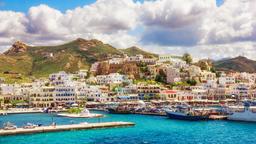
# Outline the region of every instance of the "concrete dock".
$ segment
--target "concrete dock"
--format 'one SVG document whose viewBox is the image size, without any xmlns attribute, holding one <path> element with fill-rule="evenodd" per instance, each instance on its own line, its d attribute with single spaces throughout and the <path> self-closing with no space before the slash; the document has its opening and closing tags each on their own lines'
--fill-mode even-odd
<svg viewBox="0 0 256 144">
<path fill-rule="evenodd" d="M 209 118 L 211 120 L 226 120 L 227 118 L 227 116 L 225 115 L 210 115 Z"/>
<path fill-rule="evenodd" d="M 78 124 L 66 125 L 48 126 L 44 126 L 38 127 L 31 129 L 18 128 L 14 130 L 5 130 L 1 129 L 0 132 L 0 136 L 12 135 L 25 134 L 39 133 L 52 132 L 64 131 L 75 130 L 93 129 L 102 128 L 106 128 L 123 127 L 134 126 L 135 124 L 136 123 L 126 122 L 106 122 L 102 123 L 96 123 Z"/>
</svg>

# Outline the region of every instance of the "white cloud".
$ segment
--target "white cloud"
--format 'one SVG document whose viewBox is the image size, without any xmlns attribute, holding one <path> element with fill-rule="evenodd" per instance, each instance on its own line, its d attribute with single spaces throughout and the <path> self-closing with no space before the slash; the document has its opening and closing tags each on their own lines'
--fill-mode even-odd
<svg viewBox="0 0 256 144">
<path fill-rule="evenodd" d="M 202 38 L 201 43 L 218 43 L 222 44 L 243 41 L 255 41 L 256 39 L 256 22 L 255 15 L 256 17 L 256 12 L 252 6 L 254 7 L 256 3 L 255 0 L 226 0 L 223 5 L 211 13 L 208 18 L 206 18 L 203 24 L 203 28 L 206 32 L 204 38 Z"/>
<path fill-rule="evenodd" d="M 125 47 L 130 46 L 138 40 L 132 36 L 128 34 L 128 31 L 136 27 L 137 23 L 138 15 L 136 14 L 138 5 L 131 0 L 98 0 L 97 2 L 91 5 L 86 6 L 77 8 L 73 10 L 68 10 L 64 13 L 43 4 L 38 6 L 31 7 L 27 14 L 15 12 L 0 11 L 0 38 L 13 38 L 8 40 L 9 45 L 15 40 L 19 39 L 33 45 L 42 44 L 54 44 L 61 43 L 66 41 L 76 39 L 77 37 L 90 38 L 88 39 L 98 38 L 103 41 L 114 45 L 120 47 Z"/>
<path fill-rule="evenodd" d="M 13 36 L 17 34 L 18 35 L 24 34 L 26 29 L 25 24 L 26 26 L 27 21 L 25 15 L 22 13 L 15 12 L 9 11 L 0 11 L 0 36 L 5 35 L 3 36 L 9 37 Z"/>
<path fill-rule="evenodd" d="M 160 0 L 147 2 L 142 6 L 142 12 L 141 19 L 145 27 L 145 33 L 143 36 L 142 41 L 147 44 L 148 43 L 157 43 L 161 45 L 195 45 L 200 39 L 203 33 L 202 33 L 200 28 L 201 24 L 204 19 L 208 14 L 210 12 L 216 8 L 215 0 L 171 0 L 173 1 L 167 0 Z"/>
</svg>

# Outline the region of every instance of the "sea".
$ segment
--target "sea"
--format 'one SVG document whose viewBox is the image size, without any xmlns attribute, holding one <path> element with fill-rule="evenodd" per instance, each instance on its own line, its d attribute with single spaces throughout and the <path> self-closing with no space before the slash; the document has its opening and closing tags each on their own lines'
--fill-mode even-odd
<svg viewBox="0 0 256 144">
<path fill-rule="evenodd" d="M 6 122 L 8 121 L 13 123 L 20 127 L 29 122 L 36 124 L 50 125 L 53 121 L 57 123 L 57 125 L 70 124 L 85 122 L 92 123 L 97 122 L 124 121 L 137 123 L 134 127 L 111 128 L 101 129 L 81 130 L 77 130 L 61 132 L 56 132 L 32 134 L 9 136 L 0 136 L 0 144 L 256 144 L 256 123 L 238 122 L 221 120 L 211 121 L 189 121 L 175 120 L 162 116 L 139 115 L 129 114 L 109 114 L 105 112 L 97 111 L 92 111 L 95 113 L 100 113 L 106 115 L 102 118 L 93 118 L 89 119 L 83 118 L 72 118 L 60 117 L 54 114 L 37 113 L 31 114 L 12 114 L 5 116 L 0 116 L 0 128 Z"/>
</svg>

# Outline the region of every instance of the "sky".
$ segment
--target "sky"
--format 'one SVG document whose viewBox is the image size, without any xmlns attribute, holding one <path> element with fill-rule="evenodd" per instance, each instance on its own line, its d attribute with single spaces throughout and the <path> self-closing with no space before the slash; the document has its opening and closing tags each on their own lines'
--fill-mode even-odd
<svg viewBox="0 0 256 144">
<path fill-rule="evenodd" d="M 166 54 L 181 55 L 186 52 L 190 53 L 197 58 L 205 58 L 218 59 L 237 56 L 241 55 L 256 60 L 256 28 L 256 11 L 254 7 L 256 4 L 256 0 L 0 0 L 0 52 L 7 50 L 15 41 L 20 40 L 30 45 L 55 45 L 70 41 L 80 37 L 86 39 L 97 39 L 110 44 L 118 48 L 125 48 L 133 46 L 137 46 L 145 50 L 161 54 Z"/>
</svg>

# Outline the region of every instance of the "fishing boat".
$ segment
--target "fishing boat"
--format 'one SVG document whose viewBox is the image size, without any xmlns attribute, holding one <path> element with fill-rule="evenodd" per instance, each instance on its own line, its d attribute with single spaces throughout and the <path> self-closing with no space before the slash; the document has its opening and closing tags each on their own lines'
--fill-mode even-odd
<svg viewBox="0 0 256 144">
<path fill-rule="evenodd" d="M 184 120 L 196 121 L 203 120 L 207 120 L 209 118 L 209 114 L 204 111 L 195 109 L 194 110 L 191 106 L 187 105 L 178 105 L 172 108 L 165 109 L 166 114 L 169 118 L 173 119 Z"/>
<path fill-rule="evenodd" d="M 243 103 L 243 105 L 229 106 L 227 108 L 228 117 L 226 118 L 229 120 L 239 121 L 256 122 L 256 106 L 251 104 L 251 103 L 246 102 L 248 103 Z"/>
</svg>

